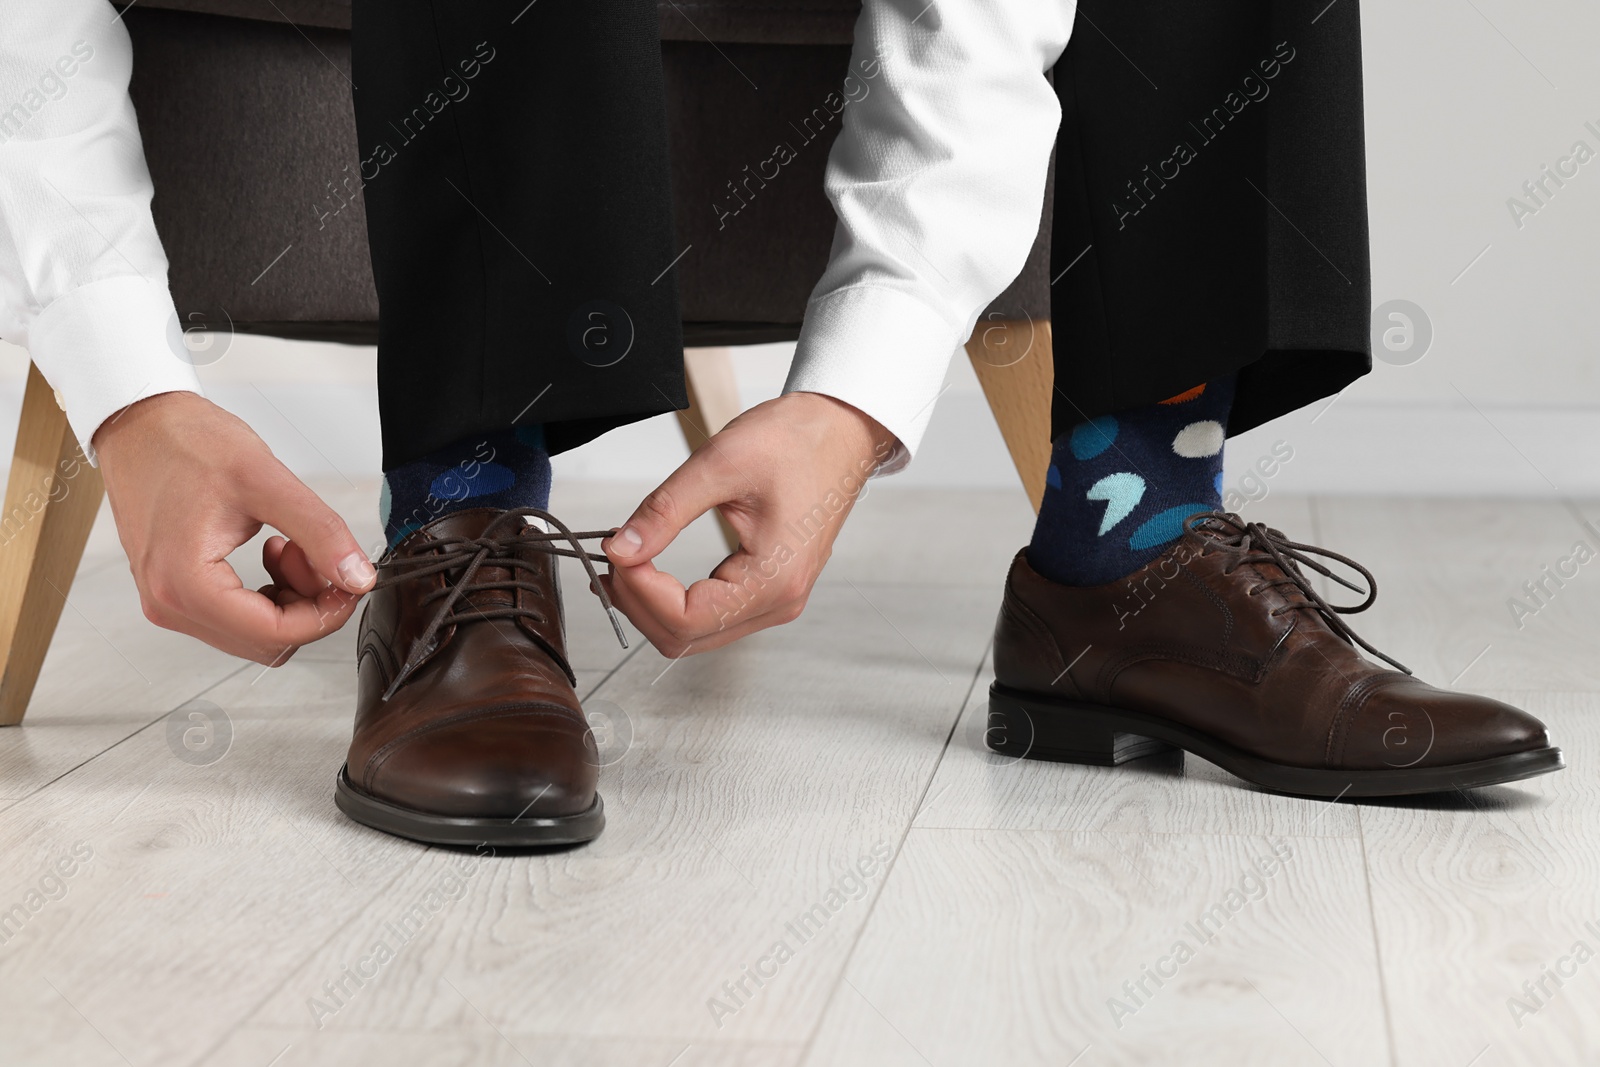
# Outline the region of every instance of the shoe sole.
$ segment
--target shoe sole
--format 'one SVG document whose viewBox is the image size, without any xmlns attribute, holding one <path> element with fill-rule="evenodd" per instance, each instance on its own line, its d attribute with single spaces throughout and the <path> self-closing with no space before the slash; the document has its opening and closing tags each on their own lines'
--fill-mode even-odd
<svg viewBox="0 0 1600 1067">
<path fill-rule="evenodd" d="M 995 683 L 991 687 L 986 745 L 997 753 L 1020 758 L 1109 766 L 1179 748 L 1194 754 L 1257 786 L 1279 793 L 1315 797 L 1387 797 L 1451 791 L 1513 782 L 1564 768 L 1561 750 L 1548 747 L 1456 765 L 1358 770 L 1335 770 L 1292 766 L 1264 760 L 1223 741 L 1172 721 L 1130 710 L 1027 693 Z"/>
<path fill-rule="evenodd" d="M 447 816 L 415 810 L 377 798 L 359 789 L 349 780 L 346 767 L 342 767 L 336 781 L 335 801 L 340 811 L 356 822 L 392 835 L 428 844 L 464 846 L 537 847 L 581 844 L 593 840 L 602 832 L 605 824 L 603 805 L 598 794 L 589 810 L 574 815 L 553 817 L 481 818 Z"/>
</svg>

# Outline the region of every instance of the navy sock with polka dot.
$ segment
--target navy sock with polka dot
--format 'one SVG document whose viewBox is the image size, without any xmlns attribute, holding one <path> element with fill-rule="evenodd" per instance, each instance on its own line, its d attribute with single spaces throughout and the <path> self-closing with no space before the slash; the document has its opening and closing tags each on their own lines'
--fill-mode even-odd
<svg viewBox="0 0 1600 1067">
<path fill-rule="evenodd" d="M 542 427 L 535 424 L 464 439 L 420 459 L 385 472 L 380 501 L 380 514 L 390 548 L 420 527 L 448 513 L 470 508 L 489 507 L 503 509 L 522 507 L 547 508 L 552 484 L 551 465 Z"/>
<path fill-rule="evenodd" d="M 1232 376 L 1196 387 L 1159 403 L 1081 422 L 1055 441 L 1042 504 L 1027 557 L 1034 569 L 1049 580 L 1072 586 L 1100 585 L 1122 578 L 1163 554 L 1182 533 L 1185 517 L 1220 506 L 1223 444 L 1235 384 Z"/>
</svg>

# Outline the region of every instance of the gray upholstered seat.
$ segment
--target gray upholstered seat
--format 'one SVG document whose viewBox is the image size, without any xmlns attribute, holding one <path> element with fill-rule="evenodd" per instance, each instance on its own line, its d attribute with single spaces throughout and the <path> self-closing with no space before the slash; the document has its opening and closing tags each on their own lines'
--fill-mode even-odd
<svg viewBox="0 0 1600 1067">
<path fill-rule="evenodd" d="M 371 342 L 377 316 L 356 174 L 358 159 L 348 78 L 350 9 L 347 0 L 141 0 L 124 15 L 135 43 L 134 96 L 156 189 L 155 214 L 172 263 L 172 285 L 181 313 L 227 314 L 239 328 L 288 336 Z M 694 245 L 678 266 L 687 342 L 694 344 L 755 342 L 795 336 L 807 296 L 827 261 L 834 217 L 821 189 L 827 152 L 840 123 L 836 116 L 808 141 L 796 130 L 843 81 L 859 0 L 667 0 L 661 4 L 676 224 L 682 246 Z M 995 306 L 1011 317 L 1048 317 L 1047 250 L 1042 238 L 1023 274 Z M 794 145 L 798 157 L 734 216 L 728 184 L 769 156 L 779 139 Z"/>
</svg>

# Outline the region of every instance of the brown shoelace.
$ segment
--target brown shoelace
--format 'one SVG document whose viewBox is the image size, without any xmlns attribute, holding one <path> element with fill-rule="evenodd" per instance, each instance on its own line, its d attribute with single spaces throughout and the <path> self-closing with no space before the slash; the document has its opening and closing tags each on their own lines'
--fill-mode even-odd
<svg viewBox="0 0 1600 1067">
<path fill-rule="evenodd" d="M 1211 534 L 1206 552 L 1214 548 L 1234 554 L 1223 573 L 1228 573 L 1245 564 L 1263 562 L 1275 563 L 1286 577 L 1261 582 L 1249 590 L 1250 596 L 1265 588 L 1291 584 L 1301 592 L 1305 602 L 1290 602 L 1270 613 L 1275 616 L 1294 610 L 1314 610 L 1320 613 L 1331 628 L 1342 637 L 1408 675 L 1412 673 L 1405 665 L 1379 650 L 1356 634 L 1340 616 L 1362 612 L 1372 605 L 1376 598 L 1376 578 L 1364 566 L 1341 554 L 1321 547 L 1292 541 L 1280 531 L 1255 522 L 1246 522 L 1235 513 L 1217 511 L 1193 515 L 1184 520 L 1184 529 Z M 1348 606 L 1330 604 L 1320 596 L 1301 569 L 1302 564 L 1340 585 L 1365 597 L 1359 604 Z M 1335 561 L 1360 574 L 1367 584 L 1365 589 L 1336 574 L 1327 566 L 1311 558 L 1307 553 Z"/>
<path fill-rule="evenodd" d="M 517 508 L 504 511 L 477 538 L 446 537 L 428 542 L 424 550 L 415 555 L 399 556 L 390 551 L 377 564 L 381 573 L 373 588 L 378 589 L 437 574 L 446 574 L 446 587 L 427 594 L 421 604 L 443 600 L 382 698 L 387 701 L 422 662 L 439 631 L 446 625 L 500 618 L 525 618 L 542 623 L 548 621 L 538 611 L 516 604 L 515 590 L 541 591 L 539 586 L 516 576 L 535 567 L 516 554 L 518 550 L 532 549 L 552 555 L 576 558 L 582 562 L 623 648 L 629 644 L 594 564 L 607 561 L 603 554 L 586 552 L 579 542 L 612 536 L 616 530 L 574 532 L 549 512 L 535 508 Z M 513 591 L 513 602 L 501 607 L 456 613 L 455 606 L 465 594 L 486 591 Z M 474 579 L 485 566 L 508 569 L 512 577 L 475 583 Z M 526 525 L 523 516 L 535 517 L 555 528 L 553 533 Z M 502 536 L 490 536 L 500 525 L 515 518 L 515 532 Z"/>
</svg>

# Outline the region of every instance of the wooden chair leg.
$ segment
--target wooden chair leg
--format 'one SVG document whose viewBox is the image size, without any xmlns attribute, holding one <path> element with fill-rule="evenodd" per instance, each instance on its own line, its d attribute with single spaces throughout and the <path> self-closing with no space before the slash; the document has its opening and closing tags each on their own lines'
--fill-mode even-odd
<svg viewBox="0 0 1600 1067">
<path fill-rule="evenodd" d="M 1053 383 L 1053 351 L 1050 321 L 980 321 L 965 347 L 1033 508 L 1037 514 L 1043 496 L 1051 451 L 1050 418 Z"/>
<path fill-rule="evenodd" d="M 19 428 L 0 521 L 0 726 L 22 722 L 104 493 L 100 472 L 87 463 L 54 393 L 37 368 L 30 366 Z"/>
<path fill-rule="evenodd" d="M 700 448 L 742 411 L 730 350 L 726 348 L 690 348 L 685 350 L 685 369 L 689 408 L 676 412 L 681 430 L 691 451 Z M 716 518 L 729 552 L 735 551 L 739 544 L 738 534 L 718 511 Z"/>
</svg>

